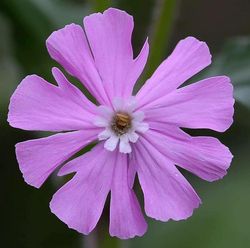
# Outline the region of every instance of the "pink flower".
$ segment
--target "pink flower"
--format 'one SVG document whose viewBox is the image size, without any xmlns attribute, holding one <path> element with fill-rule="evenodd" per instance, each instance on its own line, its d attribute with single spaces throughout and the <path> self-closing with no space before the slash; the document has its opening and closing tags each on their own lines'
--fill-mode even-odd
<svg viewBox="0 0 250 248">
<path fill-rule="evenodd" d="M 217 76 L 180 88 L 183 83 L 211 63 L 211 57 L 207 44 L 191 37 L 181 40 L 172 53 L 158 68 L 136 95 L 132 96 L 133 87 L 143 70 L 147 60 L 149 49 L 148 41 L 146 41 L 139 55 L 134 59 L 131 41 L 133 26 L 133 18 L 125 12 L 115 9 L 109 9 L 103 13 L 92 14 L 84 19 L 84 29 L 79 25 L 71 24 L 51 34 L 47 41 L 47 46 L 50 56 L 65 68 L 67 72 L 77 78 L 95 98 L 98 104 L 94 104 L 85 97 L 82 92 L 68 81 L 59 69 L 53 67 L 52 72 L 58 86 L 53 85 L 36 75 L 27 76 L 17 88 L 11 99 L 8 120 L 13 127 L 29 130 L 60 132 L 49 137 L 21 142 L 16 145 L 16 153 L 20 169 L 26 182 L 38 189 L 52 172 L 88 144 L 99 141 L 91 151 L 64 164 L 59 171 L 60 176 L 76 172 L 72 179 L 56 192 L 50 204 L 51 211 L 70 227 L 84 234 L 91 232 L 95 227 L 101 215 L 107 196 L 111 191 L 110 214 L 110 235 L 124 239 L 143 235 L 148 228 L 133 189 L 134 179 L 137 173 L 144 196 L 145 211 L 148 216 L 162 221 L 186 219 L 191 216 L 194 209 L 202 202 L 192 187 L 175 166 L 183 168 L 208 181 L 213 181 L 224 177 L 233 157 L 229 150 L 214 137 L 191 137 L 180 128 L 206 128 L 221 132 L 229 128 L 233 120 L 233 89 L 229 78 L 225 76 Z"/>
</svg>

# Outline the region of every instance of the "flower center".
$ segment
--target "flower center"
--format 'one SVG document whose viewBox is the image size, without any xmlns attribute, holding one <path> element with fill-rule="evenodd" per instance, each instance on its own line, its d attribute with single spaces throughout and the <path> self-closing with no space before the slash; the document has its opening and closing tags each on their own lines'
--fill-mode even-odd
<svg viewBox="0 0 250 248">
<path fill-rule="evenodd" d="M 127 132 L 131 127 L 131 119 L 130 115 L 124 112 L 118 112 L 114 115 L 113 119 L 111 123 L 111 127 L 114 132 L 119 136 L 123 135 L 123 134 L 127 133 Z"/>
<path fill-rule="evenodd" d="M 104 148 L 110 151 L 114 151 L 118 145 L 120 153 L 131 153 L 132 149 L 131 143 L 136 143 L 142 133 L 145 133 L 149 128 L 148 123 L 144 122 L 144 112 L 136 110 L 136 104 L 135 99 L 136 98 L 132 97 L 128 99 L 115 98 L 112 103 L 114 106 L 110 107 L 102 105 L 98 107 L 97 115 L 93 124 L 104 129 L 98 134 L 98 138 L 100 141 L 104 141 Z"/>
</svg>

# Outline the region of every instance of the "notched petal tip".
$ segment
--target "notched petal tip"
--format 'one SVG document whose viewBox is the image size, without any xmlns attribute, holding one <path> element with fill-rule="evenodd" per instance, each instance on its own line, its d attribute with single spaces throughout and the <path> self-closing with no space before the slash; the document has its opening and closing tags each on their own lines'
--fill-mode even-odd
<svg viewBox="0 0 250 248">
<path fill-rule="evenodd" d="M 83 22 L 84 24 L 88 22 L 90 19 L 97 18 L 108 18 L 110 16 L 114 16 L 117 20 L 118 22 L 121 17 L 130 18 L 133 24 L 133 16 L 127 13 L 126 11 L 110 7 L 112 8 L 109 8 L 102 13 L 100 12 L 94 13 L 84 17 Z"/>
<path fill-rule="evenodd" d="M 173 221 L 182 221 L 186 220 L 191 217 L 194 213 L 200 206 L 202 203 L 202 202 L 198 195 L 195 193 L 197 197 L 196 203 L 191 207 L 193 208 L 187 209 L 189 210 L 184 213 L 184 212 L 180 215 L 164 217 L 155 215 L 156 214 L 152 214 L 146 210 L 146 212 L 147 216 L 158 221 L 164 222 Z"/>
<path fill-rule="evenodd" d="M 52 39 L 56 38 L 58 36 L 56 35 L 62 34 L 69 29 L 75 28 L 77 29 L 81 29 L 82 31 L 82 27 L 78 24 L 73 23 L 69 24 L 68 24 L 63 27 L 58 29 L 58 30 L 53 31 L 46 40 L 46 45 L 51 43 L 49 42 L 53 40 Z"/>
<path fill-rule="evenodd" d="M 72 225 L 71 224 L 64 221 L 64 219 L 59 216 L 58 215 L 53 203 L 54 196 L 53 196 L 49 204 L 49 206 L 51 213 L 55 215 L 55 217 L 56 217 L 65 224 L 66 224 L 66 225 L 68 228 L 76 231 L 80 234 L 88 235 L 92 230 L 88 229 L 89 230 L 83 230 L 85 231 L 77 229 Z"/>
<path fill-rule="evenodd" d="M 206 42 L 204 41 L 202 41 L 192 36 L 189 36 L 185 38 L 180 41 L 181 42 L 189 42 L 194 44 L 192 45 L 200 45 L 202 48 L 203 46 L 204 52 L 208 53 L 207 54 L 207 60 L 210 61 L 209 65 L 211 63 L 212 59 L 212 56 L 209 48 Z M 197 46 L 198 49 L 200 47 L 198 46 Z"/>
<path fill-rule="evenodd" d="M 38 189 L 40 188 L 46 179 L 44 180 L 37 180 L 37 177 L 35 180 L 34 178 L 29 176 L 29 171 L 27 171 L 26 166 L 27 165 L 23 163 L 20 153 L 22 149 L 22 145 L 26 143 L 24 142 L 20 142 L 15 145 L 16 157 L 19 167 L 20 170 L 22 174 L 22 176 L 25 182 L 29 185 Z"/>
<path fill-rule="evenodd" d="M 145 228 L 139 233 L 132 233 L 128 235 L 123 235 L 119 234 L 119 235 L 115 233 L 114 234 L 111 232 L 109 232 L 110 236 L 113 237 L 117 237 L 122 240 L 132 239 L 138 237 L 142 237 L 147 231 L 147 225 L 145 225 Z"/>
<path fill-rule="evenodd" d="M 18 98 L 22 93 L 23 88 L 27 86 L 30 80 L 31 79 L 35 79 L 40 78 L 39 76 L 35 74 L 31 74 L 31 75 L 26 76 L 20 83 L 17 87 L 14 92 L 10 98 L 8 109 L 7 122 L 8 120 L 9 125 L 15 128 L 23 129 L 21 125 L 20 127 L 18 120 L 17 122 L 16 117 L 18 114 L 18 112 L 16 106 L 17 106 Z"/>
<path fill-rule="evenodd" d="M 231 78 L 225 75 L 221 75 L 223 76 L 217 76 L 212 78 L 217 78 L 221 80 L 220 82 L 224 89 L 223 90 L 225 93 L 225 98 L 228 102 L 227 107 L 227 115 L 226 117 L 227 121 L 224 126 L 217 130 L 216 131 L 220 132 L 224 132 L 228 130 L 230 128 L 234 121 L 234 106 L 235 102 L 234 93 L 234 87 L 232 83 Z"/>
<path fill-rule="evenodd" d="M 112 8 L 109 8 L 103 12 L 103 15 L 118 15 L 123 16 L 127 18 L 130 18 L 133 23 L 133 16 L 129 14 L 125 11 L 120 9 L 114 8 L 110 7 Z"/>
<path fill-rule="evenodd" d="M 211 182 L 217 181 L 222 179 L 227 175 L 229 168 L 230 168 L 234 157 L 229 148 L 224 145 L 225 144 L 220 143 L 221 147 L 225 148 L 224 149 L 224 153 L 227 155 L 224 155 L 224 159 L 226 159 L 226 162 L 224 164 L 224 168 L 222 168 L 219 174 L 214 174 L 214 176 L 204 178 L 204 180 L 208 180 L 206 181 Z"/>
<path fill-rule="evenodd" d="M 71 222 L 65 221 L 65 217 L 62 217 L 62 216 L 58 214 L 58 210 L 55 203 L 57 200 L 55 196 L 57 194 L 54 194 L 49 204 L 49 206 L 51 213 L 55 215 L 55 217 L 56 217 L 60 220 L 65 224 L 66 224 L 68 228 L 76 231 L 80 234 L 88 235 L 92 231 L 94 227 L 90 227 L 86 228 L 87 227 L 83 228 L 85 229 L 77 227 L 73 224 Z"/>
</svg>

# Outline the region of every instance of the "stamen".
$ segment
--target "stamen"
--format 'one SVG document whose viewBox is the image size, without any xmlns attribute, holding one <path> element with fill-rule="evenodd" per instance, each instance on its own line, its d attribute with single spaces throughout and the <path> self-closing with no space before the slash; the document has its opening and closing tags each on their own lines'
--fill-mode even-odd
<svg viewBox="0 0 250 248">
<path fill-rule="evenodd" d="M 125 134 L 131 127 L 131 117 L 127 113 L 121 112 L 117 112 L 113 118 L 111 125 L 112 129 L 116 134 L 120 136 L 121 135 Z"/>
</svg>

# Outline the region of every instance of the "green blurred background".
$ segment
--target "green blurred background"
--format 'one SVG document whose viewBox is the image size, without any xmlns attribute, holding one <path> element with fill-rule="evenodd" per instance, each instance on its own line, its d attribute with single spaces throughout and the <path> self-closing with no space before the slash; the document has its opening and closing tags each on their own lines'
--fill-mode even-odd
<svg viewBox="0 0 250 248">
<path fill-rule="evenodd" d="M 1 213 L 1 248 L 35 248 L 122 247 L 149 247 L 194 248 L 198 247 L 209 248 L 221 248 L 250 247 L 250 163 L 250 13 L 250 0 L 244 0 L 125 0 L 0 0 L 0 96 L 1 188 Z M 50 59 L 45 47 L 45 41 L 51 32 L 71 22 L 81 23 L 84 16 L 93 12 L 100 11 L 110 6 L 118 7 L 125 10 L 134 16 L 135 26 L 133 41 L 135 53 L 139 51 L 146 37 L 149 36 L 151 48 L 147 69 L 139 82 L 139 86 L 143 81 L 171 51 L 179 39 L 191 35 L 207 42 L 213 55 L 213 64 L 192 81 L 210 75 L 226 74 L 232 78 L 234 84 L 236 97 L 234 124 L 225 134 L 216 134 L 215 132 L 198 130 L 189 132 L 193 134 L 211 134 L 217 137 L 230 148 L 234 156 L 234 160 L 227 176 L 221 181 L 210 183 L 201 180 L 183 171 L 204 202 L 199 209 L 195 211 L 191 218 L 185 221 L 163 223 L 148 219 L 149 226 L 147 234 L 141 238 L 126 241 L 122 241 L 108 236 L 108 222 L 107 209 L 94 233 L 89 236 L 85 237 L 70 229 L 56 218 L 49 210 L 48 204 L 54 192 L 63 183 L 63 179 L 52 176 L 39 191 L 27 185 L 23 180 L 15 158 L 14 147 L 15 143 L 32 138 L 40 137 L 45 134 L 28 132 L 11 128 L 6 121 L 9 98 L 20 81 L 25 75 L 34 73 L 42 76 L 46 79 L 52 81 L 50 70 L 55 63 Z"/>
</svg>

